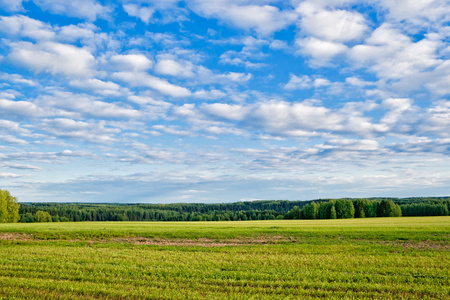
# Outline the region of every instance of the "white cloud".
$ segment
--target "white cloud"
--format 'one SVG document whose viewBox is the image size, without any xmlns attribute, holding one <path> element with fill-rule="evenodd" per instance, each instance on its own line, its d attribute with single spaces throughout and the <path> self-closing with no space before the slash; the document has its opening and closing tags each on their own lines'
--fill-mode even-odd
<svg viewBox="0 0 450 300">
<path fill-rule="evenodd" d="M 182 62 L 171 59 L 160 59 L 155 66 L 155 72 L 159 74 L 168 75 L 179 77 L 184 77 L 189 78 L 194 76 L 194 72 L 193 71 L 194 65 L 190 62 L 186 61 L 182 61 Z"/>
<path fill-rule="evenodd" d="M 176 163 L 182 163 L 186 162 L 186 154 L 178 149 L 171 149 L 169 148 L 163 149 L 155 147 L 152 147 L 146 144 L 138 142 L 134 142 L 129 147 L 135 151 L 128 151 L 124 153 L 124 155 L 119 158 L 121 162 L 127 162 L 141 164 L 160 164 L 165 162 Z"/>
<path fill-rule="evenodd" d="M 16 136 L 10 135 L 2 135 L 4 136 L 0 136 L 0 141 L 1 141 L 6 144 L 11 144 L 22 145 L 27 145 L 30 143 L 22 139 L 17 138 Z"/>
<path fill-rule="evenodd" d="M 117 96 L 121 95 L 120 89 L 119 85 L 115 83 L 110 81 L 106 82 L 98 79 L 92 78 L 87 79 L 75 79 L 70 81 L 69 84 L 72 86 L 77 87 L 82 89 L 91 90 L 98 94 L 106 96 Z"/>
<path fill-rule="evenodd" d="M 394 1 L 386 0 L 378 0 L 385 9 L 386 7 L 389 11 L 388 17 L 390 21 L 400 22 L 404 21 L 423 28 L 433 26 L 447 22 L 450 20 L 450 6 L 447 0 L 418 0 L 414 1 L 404 0 L 398 0 Z"/>
<path fill-rule="evenodd" d="M 431 134 L 443 137 L 450 137 L 450 131 L 448 130 L 450 127 L 450 101 L 445 100 L 441 100 L 434 103 L 431 107 L 427 108 L 424 114 L 423 119 L 420 125 L 420 133 L 425 134 Z"/>
<path fill-rule="evenodd" d="M 449 95 L 450 93 L 450 59 L 443 62 L 431 72 L 424 72 L 424 78 L 420 78 L 422 81 L 422 85 L 426 80 L 427 82 L 425 85 L 431 93 L 436 94 L 440 96 Z"/>
<path fill-rule="evenodd" d="M 132 86 L 140 86 L 149 87 L 156 90 L 162 94 L 174 97 L 185 97 L 191 95 L 191 92 L 186 88 L 172 84 L 167 81 L 157 77 L 155 77 L 143 72 L 117 72 L 113 73 L 113 77 L 126 82 Z"/>
<path fill-rule="evenodd" d="M 37 41 L 42 40 L 49 40 L 54 39 L 56 35 L 53 27 L 38 20 L 33 19 L 26 16 L 20 15 L 14 16 L 4 16 L 0 17 L 0 32 L 3 32 L 4 35 L 13 36 L 19 36 L 35 40 Z"/>
<path fill-rule="evenodd" d="M 41 108 L 37 106 L 33 103 L 25 101 L 15 101 L 3 99 L 0 99 L 0 116 L 6 119 L 20 117 L 30 117 L 34 118 L 51 115 L 52 113 Z"/>
<path fill-rule="evenodd" d="M 303 33 L 308 36 L 312 36 L 325 41 L 339 43 L 348 42 L 361 39 L 367 31 L 368 29 L 365 18 L 360 13 L 343 10 L 333 10 L 311 9 L 310 5 L 306 2 L 301 4 L 296 10 L 303 15 L 300 24 L 301 29 Z M 308 8 L 304 8 L 305 4 L 308 4 Z"/>
<path fill-rule="evenodd" d="M 36 4 L 44 10 L 50 11 L 51 13 L 80 18 L 86 19 L 90 21 L 95 21 L 99 17 L 103 18 L 107 18 L 109 13 L 113 10 L 109 7 L 103 6 L 94 0 L 73 0 L 69 1 L 65 0 L 33 0 Z"/>
<path fill-rule="evenodd" d="M 343 44 L 334 42 L 326 41 L 311 37 L 307 37 L 309 38 L 297 39 L 295 43 L 300 48 L 297 52 L 311 57 L 310 63 L 314 66 L 324 66 L 329 64 L 332 59 L 338 55 L 346 53 L 347 47 Z"/>
<path fill-rule="evenodd" d="M 70 76 L 79 76 L 84 77 L 94 73 L 93 68 L 95 64 L 95 60 L 93 56 L 88 50 L 70 45 L 51 42 L 45 42 L 37 44 L 34 44 L 26 42 L 19 42 L 15 43 L 11 43 L 12 52 L 9 54 L 8 58 L 17 64 L 28 68 L 36 72 L 41 72 L 55 74 L 64 74 Z"/>
<path fill-rule="evenodd" d="M 288 46 L 287 42 L 280 40 L 272 40 L 269 46 L 271 49 L 278 50 L 285 50 L 289 48 L 289 44 Z"/>
<path fill-rule="evenodd" d="M 202 106 L 202 110 L 207 113 L 214 116 L 230 120 L 239 121 L 239 120 L 243 120 L 248 112 L 247 108 L 244 107 L 240 105 L 233 105 L 221 103 L 216 103 L 212 104 L 206 104 Z"/>
<path fill-rule="evenodd" d="M 136 72 L 145 71 L 152 68 L 153 62 L 144 55 L 142 54 L 127 54 L 125 55 L 115 55 L 111 57 L 110 62 L 117 67 L 122 71 L 129 71 Z"/>
<path fill-rule="evenodd" d="M 61 27 L 58 33 L 58 39 L 63 41 L 70 42 L 75 42 L 79 40 L 83 40 L 83 41 L 95 39 L 96 37 L 96 32 L 100 29 L 92 23 L 82 23 L 76 25 L 72 24 L 65 26 Z"/>
<path fill-rule="evenodd" d="M 217 99 L 224 98 L 227 94 L 222 91 L 214 89 L 212 90 L 198 90 L 193 93 L 193 96 L 199 99 L 209 100 L 213 99 Z"/>
<path fill-rule="evenodd" d="M 149 22 L 153 15 L 155 11 L 155 9 L 150 7 L 141 7 L 137 5 L 133 4 L 125 4 L 127 5 L 123 5 L 123 7 L 126 13 L 131 16 L 141 19 L 145 24 L 149 24 Z"/>
<path fill-rule="evenodd" d="M 27 79 L 22 76 L 18 74 L 12 74 L 4 73 L 0 73 L 0 78 L 6 81 L 12 82 L 17 84 L 21 84 L 31 86 L 35 86 L 39 85 L 34 81 L 29 79 Z"/>
<path fill-rule="evenodd" d="M 140 112 L 129 107 L 125 107 L 121 105 L 96 100 L 95 98 L 81 94 L 74 94 L 67 92 L 60 92 L 56 91 L 53 96 L 40 96 L 39 102 L 42 106 L 54 108 L 62 109 L 70 113 L 74 113 L 84 115 L 103 118 L 136 118 L 142 116 Z"/>
<path fill-rule="evenodd" d="M 22 2 L 24 2 L 21 0 L 0 0 L 0 8 L 2 8 L 10 12 L 18 12 L 23 10 Z"/>
<path fill-rule="evenodd" d="M 42 168 L 37 166 L 26 164 L 18 164 L 8 163 L 4 165 L 9 168 L 23 170 L 36 170 L 34 171 L 42 170 Z"/>
<path fill-rule="evenodd" d="M 184 130 L 180 130 L 175 126 L 174 126 L 155 125 L 151 127 L 156 130 L 162 131 L 166 133 L 175 135 L 184 136 L 188 136 L 192 135 L 192 133 L 188 131 Z"/>
<path fill-rule="evenodd" d="M 285 89 L 290 90 L 300 89 L 319 88 L 324 86 L 328 86 L 332 83 L 330 81 L 324 78 L 314 78 L 314 79 L 307 75 L 298 76 L 291 74 L 291 77 L 289 81 L 284 87 Z"/>
<path fill-rule="evenodd" d="M 269 5 L 257 5 L 249 2 L 252 1 L 231 1 L 219 0 L 215 1 L 201 0 L 196 0 L 188 2 L 188 4 L 193 11 L 203 16 L 216 18 L 239 28 L 247 30 L 253 30 L 262 35 L 270 35 L 277 31 L 281 30 L 294 23 L 297 18 L 297 14 L 291 10 L 281 10 L 277 7 Z"/>
<path fill-rule="evenodd" d="M 242 65 L 248 68 L 255 69 L 262 68 L 267 66 L 268 65 L 264 63 L 254 62 L 248 60 L 254 58 L 252 53 L 243 51 L 239 52 L 232 50 L 230 50 L 220 55 L 220 63 L 238 66 Z"/>
<path fill-rule="evenodd" d="M 376 85 L 374 84 L 376 83 L 372 82 L 365 81 L 357 77 L 347 77 L 345 80 L 345 82 L 349 84 L 354 86 L 361 87 L 371 86 Z"/>
<path fill-rule="evenodd" d="M 40 129 L 47 131 L 48 133 L 57 137 L 88 141 L 99 143 L 108 143 L 116 141 L 115 135 L 119 133 L 120 129 L 106 127 L 105 121 L 95 122 L 91 122 L 77 121 L 65 118 L 59 118 L 57 119 L 44 119 L 40 125 Z"/>
<path fill-rule="evenodd" d="M 0 178 L 19 178 L 24 176 L 25 175 L 15 174 L 17 173 L 4 172 L 0 172 Z"/>
<path fill-rule="evenodd" d="M 241 129 L 236 128 L 232 127 L 223 127 L 215 126 L 211 126 L 204 129 L 204 133 L 205 132 L 209 134 L 220 135 L 231 134 L 235 135 L 242 136 L 247 134 L 247 132 Z"/>
<path fill-rule="evenodd" d="M 436 51 L 439 45 L 437 41 L 431 39 L 425 38 L 417 42 L 411 41 L 410 37 L 403 34 L 389 24 L 384 24 L 373 32 L 371 36 L 367 39 L 365 44 L 355 46 L 350 50 L 349 55 L 350 59 L 354 61 L 357 66 L 366 67 L 371 71 L 377 74 L 378 77 L 388 79 L 400 79 L 406 76 L 413 75 L 438 65 L 439 61 L 436 56 Z"/>
</svg>

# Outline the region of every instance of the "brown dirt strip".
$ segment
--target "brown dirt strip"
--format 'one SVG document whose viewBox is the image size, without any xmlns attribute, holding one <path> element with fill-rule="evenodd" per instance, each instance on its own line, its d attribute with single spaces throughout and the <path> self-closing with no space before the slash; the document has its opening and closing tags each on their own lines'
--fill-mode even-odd
<svg viewBox="0 0 450 300">
<path fill-rule="evenodd" d="M 293 237 L 279 236 L 262 236 L 254 238 L 245 238 L 223 239 L 219 240 L 215 239 L 202 238 L 196 239 L 180 239 L 175 238 L 171 239 L 161 238 L 131 237 L 123 237 L 100 239 L 61 239 L 43 240 L 35 238 L 32 234 L 16 233 L 0 233 L 0 240 L 19 241 L 32 241 L 36 242 L 45 241 L 83 242 L 88 242 L 91 244 L 99 243 L 103 244 L 110 243 L 121 243 L 137 245 L 173 246 L 208 247 L 221 247 L 230 246 L 253 245 L 291 243 L 297 243 L 301 241 Z M 402 246 L 405 250 L 409 249 L 414 250 L 433 250 L 450 251 L 450 246 L 447 242 L 423 241 L 378 241 L 375 243 L 391 246 Z"/>
</svg>

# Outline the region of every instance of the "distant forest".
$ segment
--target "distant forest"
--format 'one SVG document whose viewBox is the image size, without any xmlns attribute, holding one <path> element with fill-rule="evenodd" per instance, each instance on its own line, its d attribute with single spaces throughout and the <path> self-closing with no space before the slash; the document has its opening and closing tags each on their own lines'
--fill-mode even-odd
<svg viewBox="0 0 450 300">
<path fill-rule="evenodd" d="M 422 197 L 420 198 L 378 198 L 352 199 L 348 198 L 338 199 L 320 199 L 309 201 L 270 200 L 221 204 L 188 203 L 166 204 L 105 204 L 83 203 L 20 203 L 19 213 L 21 222 L 54 222 L 77 221 L 223 221 L 256 220 L 291 219 L 328 219 L 378 217 L 423 216 L 448 216 L 450 208 L 450 197 Z"/>
</svg>

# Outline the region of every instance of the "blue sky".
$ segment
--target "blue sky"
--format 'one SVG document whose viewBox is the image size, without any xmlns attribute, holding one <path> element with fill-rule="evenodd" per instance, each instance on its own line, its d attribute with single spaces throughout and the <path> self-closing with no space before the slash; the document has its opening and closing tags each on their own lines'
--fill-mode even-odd
<svg viewBox="0 0 450 300">
<path fill-rule="evenodd" d="M 450 3 L 446 0 L 312 0 L 272 1 L 268 0 L 108 1 L 86 0 L 0 0 L 0 188 L 7 189 L 21 201 L 120 202 L 147 202 L 151 203 L 200 202 L 212 203 L 272 199 L 304 200 L 320 198 L 387 196 L 397 197 L 450 195 Z"/>
</svg>

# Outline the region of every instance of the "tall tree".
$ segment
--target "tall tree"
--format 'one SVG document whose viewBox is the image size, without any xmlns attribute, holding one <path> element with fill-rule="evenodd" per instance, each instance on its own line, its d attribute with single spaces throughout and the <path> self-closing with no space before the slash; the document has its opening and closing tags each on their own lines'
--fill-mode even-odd
<svg viewBox="0 0 450 300">
<path fill-rule="evenodd" d="M 377 216 L 380 217 L 400 217 L 402 214 L 400 206 L 396 204 L 391 200 L 384 199 L 379 203 L 378 207 Z"/>
<path fill-rule="evenodd" d="M 20 218 L 19 213 L 19 205 L 17 202 L 17 197 L 13 197 L 7 190 L 1 190 L 0 188 L 0 223 L 13 223 L 18 222 Z"/>
<path fill-rule="evenodd" d="M 335 207 L 336 211 L 336 215 L 338 219 L 349 218 L 353 218 L 355 214 L 355 210 L 353 204 L 351 200 L 350 200 L 341 199 L 336 201 Z"/>
<path fill-rule="evenodd" d="M 353 201 L 353 203 L 355 210 L 355 218 L 364 218 L 365 216 L 364 206 L 366 202 L 369 202 L 365 199 L 357 199 Z"/>
</svg>

